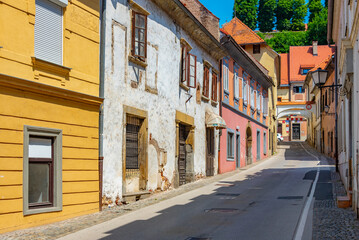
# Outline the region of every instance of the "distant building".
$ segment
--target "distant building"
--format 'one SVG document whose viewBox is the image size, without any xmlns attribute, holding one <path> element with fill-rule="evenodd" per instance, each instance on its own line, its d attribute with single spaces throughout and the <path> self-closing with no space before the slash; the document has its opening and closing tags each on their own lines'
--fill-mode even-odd
<svg viewBox="0 0 359 240">
<path fill-rule="evenodd" d="M 318 47 L 317 42 L 313 42 L 313 46 L 290 46 L 289 53 L 281 54 L 281 74 L 280 83 L 278 89 L 277 107 L 278 125 L 278 132 L 282 134 L 285 140 L 290 141 L 305 141 L 307 138 L 307 129 L 308 121 L 311 117 L 311 112 L 313 112 L 315 107 L 315 102 L 309 99 L 305 89 L 303 86 L 307 73 L 316 66 L 333 54 L 334 49 L 326 45 Z"/>
</svg>

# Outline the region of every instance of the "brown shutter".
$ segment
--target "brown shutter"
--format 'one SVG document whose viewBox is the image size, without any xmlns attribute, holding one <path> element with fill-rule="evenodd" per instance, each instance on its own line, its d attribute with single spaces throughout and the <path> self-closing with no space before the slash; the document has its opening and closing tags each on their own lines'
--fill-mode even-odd
<svg viewBox="0 0 359 240">
<path fill-rule="evenodd" d="M 131 47 L 131 53 L 134 57 L 135 53 L 135 16 L 136 14 L 133 10 L 132 13 L 132 32 Z"/>
</svg>

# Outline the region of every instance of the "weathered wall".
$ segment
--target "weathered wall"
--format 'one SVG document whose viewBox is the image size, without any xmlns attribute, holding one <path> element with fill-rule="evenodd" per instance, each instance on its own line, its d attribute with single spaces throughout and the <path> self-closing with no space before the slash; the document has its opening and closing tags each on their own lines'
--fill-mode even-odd
<svg viewBox="0 0 359 240">
<path fill-rule="evenodd" d="M 160 157 L 166 152 L 167 160 L 163 167 L 159 168 L 158 156 L 156 148 L 149 140 L 148 151 L 148 177 L 147 190 L 154 190 L 161 186 L 164 179 L 158 176 L 158 172 L 162 171 L 164 177 L 172 184 L 176 165 L 176 124 L 175 120 L 176 110 L 193 117 L 195 126 L 194 149 L 194 172 L 198 175 L 205 175 L 205 109 L 211 109 L 218 114 L 218 107 L 212 107 L 210 103 L 196 104 L 196 89 L 191 89 L 187 92 L 179 86 L 181 51 L 180 39 L 184 38 L 192 47 L 191 53 L 197 56 L 197 82 L 202 87 L 203 75 L 203 60 L 207 60 L 218 70 L 218 62 L 211 57 L 182 29 L 174 24 L 173 20 L 151 1 L 139 0 L 135 2 L 151 13 L 148 17 L 147 56 L 147 68 L 142 68 L 129 61 L 131 33 L 131 18 L 127 0 L 113 1 L 107 0 L 106 30 L 106 54 L 105 65 L 106 71 L 105 88 L 104 157 L 104 195 L 111 198 L 122 197 L 122 171 L 124 131 L 123 121 L 124 116 L 123 109 L 124 104 L 148 112 L 148 134 L 157 144 L 161 150 Z M 218 145 L 218 133 L 216 133 L 216 148 Z"/>
</svg>

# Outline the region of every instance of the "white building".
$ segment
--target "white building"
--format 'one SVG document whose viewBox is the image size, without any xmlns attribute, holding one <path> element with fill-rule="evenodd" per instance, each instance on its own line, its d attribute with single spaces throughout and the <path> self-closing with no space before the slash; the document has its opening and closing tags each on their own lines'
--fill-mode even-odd
<svg viewBox="0 0 359 240">
<path fill-rule="evenodd" d="M 224 124 L 219 116 L 219 60 L 225 55 L 218 40 L 219 38 L 218 17 L 207 18 L 204 25 L 180 1 L 150 0 L 106 0 L 105 20 L 104 102 L 103 143 L 103 196 L 113 200 L 131 196 L 138 196 L 158 189 L 165 190 L 170 187 L 176 187 L 199 178 L 217 173 L 219 132 L 217 128 Z M 217 28 L 206 28 L 206 23 Z"/>
<path fill-rule="evenodd" d="M 359 125 L 358 127 L 359 111 L 358 107 L 359 101 L 359 97 L 358 93 L 359 89 L 359 14 L 359 6 L 357 1 L 345 0 L 330 0 L 328 4 L 328 39 L 334 41 L 337 47 L 337 51 L 336 55 L 338 60 L 337 65 L 337 83 L 342 85 L 338 97 L 338 105 L 337 109 L 338 115 L 338 126 L 337 134 L 338 140 L 339 168 L 342 179 L 349 195 L 352 191 L 353 207 L 359 215 L 358 170 L 358 160 L 359 148 L 358 144 L 359 138 Z"/>
</svg>

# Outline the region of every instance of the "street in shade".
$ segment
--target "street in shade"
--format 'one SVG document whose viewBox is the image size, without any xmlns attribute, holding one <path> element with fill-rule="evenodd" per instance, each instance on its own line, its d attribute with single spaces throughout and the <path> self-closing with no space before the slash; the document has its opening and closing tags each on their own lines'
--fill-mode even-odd
<svg viewBox="0 0 359 240">
<path fill-rule="evenodd" d="M 243 170 L 228 178 L 188 192 L 178 196 L 138 210 L 101 224 L 80 231 L 61 238 L 62 240 L 97 239 L 189 239 L 251 239 L 255 240 L 264 239 L 312 239 L 312 231 L 313 203 L 314 199 L 323 200 L 333 198 L 330 178 L 333 167 L 327 164 L 326 160 L 317 158 L 317 153 L 305 143 L 298 142 L 294 143 L 286 143 L 279 145 L 279 154 L 252 167 Z"/>
</svg>

